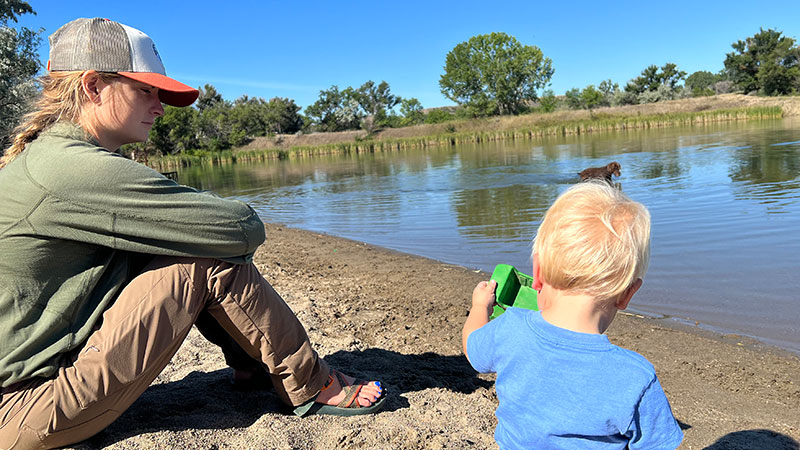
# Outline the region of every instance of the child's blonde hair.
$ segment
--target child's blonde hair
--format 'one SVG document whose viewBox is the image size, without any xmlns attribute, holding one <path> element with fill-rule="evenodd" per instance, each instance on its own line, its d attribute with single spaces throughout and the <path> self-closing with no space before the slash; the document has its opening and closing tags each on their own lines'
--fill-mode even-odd
<svg viewBox="0 0 800 450">
<path fill-rule="evenodd" d="M 534 240 L 533 253 L 537 255 L 541 276 L 546 283 L 558 289 L 576 293 L 585 293 L 599 300 L 604 300 L 616 297 L 646 273 L 649 261 L 650 245 L 650 214 L 642 204 L 633 201 L 619 190 L 602 181 L 580 183 L 570 188 L 559 197 L 548 210 Z"/>
</svg>

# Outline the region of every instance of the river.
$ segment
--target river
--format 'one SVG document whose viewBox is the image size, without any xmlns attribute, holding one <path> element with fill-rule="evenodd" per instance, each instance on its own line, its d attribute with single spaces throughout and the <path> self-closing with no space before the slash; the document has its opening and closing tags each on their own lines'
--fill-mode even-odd
<svg viewBox="0 0 800 450">
<path fill-rule="evenodd" d="M 248 202 L 265 221 L 331 234 L 490 272 L 497 263 L 513 264 L 526 273 L 531 273 L 531 240 L 546 209 L 559 193 L 578 181 L 577 171 L 618 160 L 623 175 L 615 180 L 630 197 L 646 205 L 652 214 L 652 250 L 650 266 L 644 285 L 630 305 L 632 310 L 650 315 L 665 316 L 715 330 L 752 336 L 766 343 L 800 353 L 800 237 L 800 119 L 785 119 L 620 132 L 368 154 L 357 154 L 272 161 L 267 163 L 185 168 L 179 172 L 180 182 Z"/>
</svg>

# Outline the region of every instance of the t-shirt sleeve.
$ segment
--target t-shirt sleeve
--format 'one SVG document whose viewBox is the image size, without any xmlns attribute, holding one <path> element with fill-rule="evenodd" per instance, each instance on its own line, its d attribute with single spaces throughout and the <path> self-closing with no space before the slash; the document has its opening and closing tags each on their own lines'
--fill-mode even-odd
<svg viewBox="0 0 800 450">
<path fill-rule="evenodd" d="M 629 445 L 629 449 L 674 449 L 679 446 L 683 438 L 683 433 L 677 421 L 674 417 L 665 394 L 657 378 L 655 376 L 653 381 L 645 390 L 638 405 L 629 431 L 632 435 Z"/>
<path fill-rule="evenodd" d="M 467 343 L 467 353 L 469 362 L 475 370 L 481 373 L 485 373 L 494 372 L 494 351 L 495 347 L 494 343 L 496 330 L 503 317 L 502 315 L 491 321 L 480 328 L 476 329 L 468 336 Z"/>
</svg>

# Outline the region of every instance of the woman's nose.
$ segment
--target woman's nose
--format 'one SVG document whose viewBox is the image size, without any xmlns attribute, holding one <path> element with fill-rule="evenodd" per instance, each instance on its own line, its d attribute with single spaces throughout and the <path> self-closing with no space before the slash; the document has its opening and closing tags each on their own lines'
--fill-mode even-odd
<svg viewBox="0 0 800 450">
<path fill-rule="evenodd" d="M 164 112 L 164 109 L 162 103 L 156 98 L 155 103 L 154 101 L 153 111 L 156 116 L 163 116 Z"/>
</svg>

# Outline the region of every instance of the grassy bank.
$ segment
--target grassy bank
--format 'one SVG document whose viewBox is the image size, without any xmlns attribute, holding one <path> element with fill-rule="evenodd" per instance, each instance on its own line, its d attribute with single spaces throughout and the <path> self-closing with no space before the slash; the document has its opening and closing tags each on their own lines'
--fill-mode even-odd
<svg viewBox="0 0 800 450">
<path fill-rule="evenodd" d="M 548 136 L 573 135 L 626 130 L 636 130 L 730 121 L 773 119 L 783 117 L 781 106 L 754 106 L 747 107 L 695 112 L 674 112 L 645 115 L 616 115 L 600 112 L 587 117 L 567 119 L 556 115 L 539 115 L 537 122 L 505 129 L 469 129 L 462 131 L 464 124 L 456 122 L 444 124 L 444 129 L 430 135 L 405 137 L 365 138 L 357 134 L 349 141 L 310 145 L 293 146 L 286 148 L 274 147 L 242 149 L 219 152 L 199 152 L 191 155 L 183 154 L 166 156 L 150 161 L 150 165 L 161 171 L 194 165 L 209 165 L 262 161 L 323 155 L 378 152 L 496 141 L 530 140 Z"/>
</svg>

